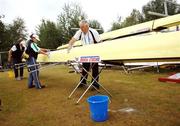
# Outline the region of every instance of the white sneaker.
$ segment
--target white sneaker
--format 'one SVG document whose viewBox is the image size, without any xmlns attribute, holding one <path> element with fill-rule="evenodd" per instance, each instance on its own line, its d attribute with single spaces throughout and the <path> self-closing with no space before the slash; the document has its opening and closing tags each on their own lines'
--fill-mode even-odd
<svg viewBox="0 0 180 126">
<path fill-rule="evenodd" d="M 17 77 L 16 80 L 19 81 L 22 79 L 19 77 Z"/>
</svg>

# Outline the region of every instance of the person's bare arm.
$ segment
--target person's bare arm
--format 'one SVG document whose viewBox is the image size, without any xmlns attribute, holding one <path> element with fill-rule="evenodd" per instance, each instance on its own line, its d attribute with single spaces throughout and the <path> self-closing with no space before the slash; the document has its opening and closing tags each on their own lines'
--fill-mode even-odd
<svg viewBox="0 0 180 126">
<path fill-rule="evenodd" d="M 46 52 L 50 51 L 48 50 L 50 49 L 40 48 L 42 51 Z"/>
<path fill-rule="evenodd" d="M 69 40 L 69 45 L 67 50 L 68 52 L 69 54 L 69 52 L 72 48 L 73 44 L 77 41 L 76 39 L 72 37 L 70 41 Z"/>
<path fill-rule="evenodd" d="M 8 62 L 11 62 L 12 52 L 11 48 L 8 53 Z"/>
<path fill-rule="evenodd" d="M 70 41 L 69 42 L 69 46 L 71 46 L 72 48 L 73 44 L 77 41 L 76 39 L 72 37 Z"/>
<path fill-rule="evenodd" d="M 40 48 L 39 54 L 40 53 L 41 54 L 48 55 L 47 51 L 42 51 L 44 50 Z"/>
</svg>

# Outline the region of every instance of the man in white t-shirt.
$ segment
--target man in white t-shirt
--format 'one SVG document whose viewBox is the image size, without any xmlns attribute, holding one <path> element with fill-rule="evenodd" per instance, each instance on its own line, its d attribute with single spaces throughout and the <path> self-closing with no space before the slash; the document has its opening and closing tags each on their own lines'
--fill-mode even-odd
<svg viewBox="0 0 180 126">
<path fill-rule="evenodd" d="M 90 28 L 88 22 L 86 20 L 82 20 L 79 24 L 80 28 L 72 38 L 69 42 L 68 52 L 70 52 L 71 49 L 73 45 L 77 40 L 81 40 L 83 46 L 91 44 L 95 44 L 101 41 L 99 33 L 94 29 Z M 97 77 L 99 72 L 98 65 L 98 63 L 92 63 L 92 76 L 97 79 L 96 80 L 98 83 L 99 77 Z M 82 73 L 83 76 L 85 76 L 85 78 L 84 80 L 82 76 L 80 80 L 82 82 L 79 87 L 83 87 L 86 83 L 86 80 L 88 76 L 85 70 L 83 70 Z M 90 63 L 83 63 L 83 66 L 88 72 L 90 68 Z M 95 86 L 98 90 L 99 88 L 99 84 L 95 82 L 94 81 L 93 86 Z"/>
<path fill-rule="evenodd" d="M 21 80 L 23 77 L 23 70 L 22 57 L 23 53 L 25 50 L 24 42 L 22 38 L 19 38 L 16 45 L 15 43 L 9 51 L 8 58 L 8 62 L 11 62 L 12 60 L 14 71 L 16 81 L 17 80 Z M 19 77 L 18 69 L 20 69 L 20 75 Z"/>
</svg>

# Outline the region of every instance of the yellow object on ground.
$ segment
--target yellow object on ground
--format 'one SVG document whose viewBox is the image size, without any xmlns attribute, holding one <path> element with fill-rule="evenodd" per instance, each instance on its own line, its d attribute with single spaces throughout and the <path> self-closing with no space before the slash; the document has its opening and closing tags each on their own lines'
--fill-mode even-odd
<svg viewBox="0 0 180 126">
<path fill-rule="evenodd" d="M 6 73 L 8 73 L 8 77 L 11 78 L 15 77 L 14 76 L 14 72 L 11 70 Z"/>
</svg>

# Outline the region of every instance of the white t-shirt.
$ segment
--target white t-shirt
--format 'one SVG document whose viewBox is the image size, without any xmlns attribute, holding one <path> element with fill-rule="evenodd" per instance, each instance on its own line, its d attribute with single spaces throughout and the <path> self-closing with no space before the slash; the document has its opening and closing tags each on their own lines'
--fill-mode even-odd
<svg viewBox="0 0 180 126">
<path fill-rule="evenodd" d="M 81 39 L 82 42 L 82 45 L 85 45 L 94 44 L 93 36 L 92 35 L 93 34 L 96 41 L 96 42 L 100 42 L 101 38 L 100 40 L 100 36 L 99 33 L 95 30 L 91 28 L 89 28 L 90 32 L 89 30 L 85 35 L 81 30 L 80 28 L 73 37 L 74 38 L 77 40 Z M 92 34 L 91 33 L 92 31 Z M 80 37 L 81 35 L 81 38 Z"/>
<path fill-rule="evenodd" d="M 13 52 L 17 50 L 16 46 L 14 44 L 11 49 Z"/>
<path fill-rule="evenodd" d="M 25 49 L 26 51 L 26 47 L 25 43 L 26 45 L 25 41 L 21 41 L 20 45 L 21 43 L 22 45 Z M 11 49 L 13 52 L 17 50 L 16 46 L 14 44 Z M 20 48 L 21 48 L 21 47 L 20 46 Z"/>
</svg>

